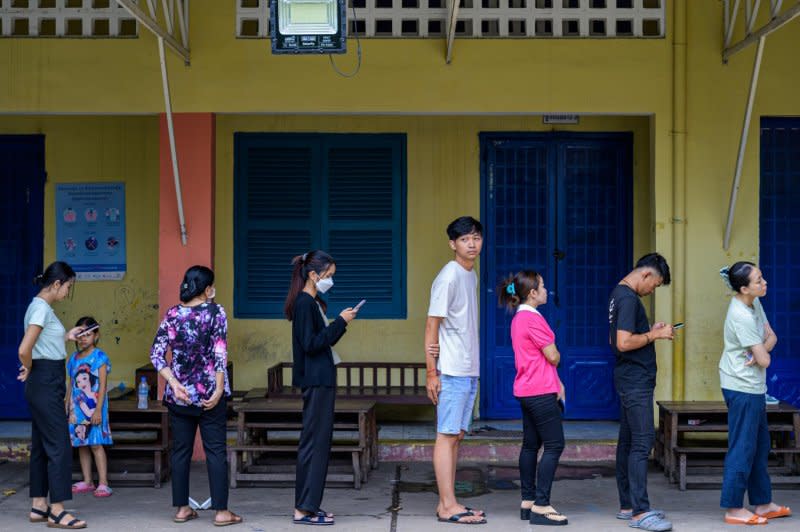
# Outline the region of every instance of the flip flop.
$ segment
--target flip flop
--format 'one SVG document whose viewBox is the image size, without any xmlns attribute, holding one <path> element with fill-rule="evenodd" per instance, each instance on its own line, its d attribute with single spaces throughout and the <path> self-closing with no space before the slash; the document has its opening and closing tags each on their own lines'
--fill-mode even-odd
<svg viewBox="0 0 800 532">
<path fill-rule="evenodd" d="M 104 484 L 99 484 L 93 493 L 94 497 L 101 498 L 110 497 L 113 493 L 112 489 L 108 486 Z"/>
<path fill-rule="evenodd" d="M 184 517 L 177 517 L 177 516 L 173 518 L 173 522 L 178 523 L 185 523 L 194 519 L 198 519 L 198 513 L 194 510 L 192 509 L 190 514 Z"/>
<path fill-rule="evenodd" d="M 568 519 L 558 520 L 550 518 L 564 515 L 559 512 L 548 512 L 543 514 L 531 511 L 529 523 L 533 525 L 548 526 L 564 526 L 568 524 Z"/>
<path fill-rule="evenodd" d="M 465 510 L 468 512 L 471 512 L 476 515 L 484 517 L 487 517 L 487 513 L 485 511 L 479 510 L 478 510 L 465 506 Z"/>
<path fill-rule="evenodd" d="M 764 514 L 754 514 L 767 519 L 773 519 L 777 518 L 788 517 L 792 515 L 791 509 L 785 506 L 781 506 L 778 510 L 771 511 Z"/>
<path fill-rule="evenodd" d="M 41 517 L 32 518 L 34 517 L 29 517 L 29 521 L 32 523 L 42 523 L 47 521 L 50 514 L 50 507 L 48 506 L 46 510 L 40 510 L 32 507 L 29 512 L 35 514 Z"/>
<path fill-rule="evenodd" d="M 452 515 L 448 518 L 444 518 L 440 517 L 437 512 L 437 520 L 440 522 L 450 523 L 464 525 L 479 525 L 488 523 L 486 519 L 482 517 L 480 521 L 460 521 L 465 517 L 472 517 L 477 515 L 470 511 L 459 513 Z"/>
<path fill-rule="evenodd" d="M 631 519 L 628 526 L 631 528 L 635 528 L 652 532 L 666 532 L 672 529 L 672 523 L 664 518 L 658 515 L 658 512 L 652 510 L 647 512 L 639 519 Z"/>
<path fill-rule="evenodd" d="M 767 525 L 768 523 L 767 518 L 754 514 L 748 519 L 725 516 L 724 520 L 726 524 L 737 525 Z"/>
<path fill-rule="evenodd" d="M 293 517 L 293 523 L 297 525 L 327 526 L 333 525 L 336 523 L 332 520 L 326 521 L 326 517 L 316 514 L 308 514 L 299 519 Z"/>
<path fill-rule="evenodd" d="M 215 520 L 213 522 L 214 526 L 221 527 L 233 525 L 242 523 L 243 519 L 241 516 L 237 515 L 230 511 L 232 518 L 228 520 L 223 521 L 219 521 Z"/>
</svg>

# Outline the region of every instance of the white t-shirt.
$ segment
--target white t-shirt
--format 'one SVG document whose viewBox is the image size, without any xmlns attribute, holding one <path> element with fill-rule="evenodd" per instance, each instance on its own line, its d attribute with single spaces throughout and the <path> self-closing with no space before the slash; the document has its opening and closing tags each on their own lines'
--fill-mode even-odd
<svg viewBox="0 0 800 532">
<path fill-rule="evenodd" d="M 480 372 L 480 356 L 477 290 L 478 282 L 476 272 L 467 270 L 454 261 L 450 261 L 438 274 L 432 285 L 428 316 L 444 318 L 439 328 L 439 338 L 440 352 L 436 368 L 443 374 L 453 376 L 478 377 Z"/>
<path fill-rule="evenodd" d="M 39 325 L 42 330 L 32 350 L 32 359 L 62 360 L 66 358 L 65 343 L 66 330 L 55 314 L 51 306 L 44 300 L 35 296 L 27 309 L 24 319 L 24 328 L 25 332 L 30 325 Z"/>
<path fill-rule="evenodd" d="M 766 394 L 766 369 L 757 365 L 745 366 L 750 348 L 755 345 L 763 343 L 765 327 L 768 321 L 758 298 L 754 300 L 752 309 L 735 297 L 732 297 L 724 323 L 724 349 L 719 365 L 721 387 L 730 390 L 753 394 Z"/>
</svg>

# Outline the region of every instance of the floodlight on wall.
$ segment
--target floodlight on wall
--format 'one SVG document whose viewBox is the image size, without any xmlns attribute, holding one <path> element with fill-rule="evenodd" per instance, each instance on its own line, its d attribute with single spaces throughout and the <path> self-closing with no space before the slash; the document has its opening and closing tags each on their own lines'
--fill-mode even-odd
<svg viewBox="0 0 800 532">
<path fill-rule="evenodd" d="M 272 53 L 278 54 L 346 53 L 346 11 L 345 0 L 270 0 Z"/>
</svg>

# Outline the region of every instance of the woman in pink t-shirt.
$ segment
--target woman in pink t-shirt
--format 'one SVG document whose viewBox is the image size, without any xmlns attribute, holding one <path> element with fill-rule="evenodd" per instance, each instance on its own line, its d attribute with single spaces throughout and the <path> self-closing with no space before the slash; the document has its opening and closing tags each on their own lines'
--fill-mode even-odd
<svg viewBox="0 0 800 532">
<path fill-rule="evenodd" d="M 519 459 L 522 501 L 520 516 L 532 524 L 549 525 L 567 525 L 567 518 L 550 505 L 550 494 L 553 480 L 560 456 L 564 448 L 564 438 L 562 416 L 564 389 L 557 372 L 560 355 L 555 344 L 555 335 L 542 315 L 538 312 L 537 307 L 547 302 L 547 293 L 542 276 L 533 270 L 520 272 L 504 280 L 498 289 L 500 304 L 515 312 L 511 325 L 511 336 L 517 371 L 513 387 L 514 395 L 521 404 L 524 436 Z M 537 472 L 537 458 L 539 449 L 543 446 L 544 450 Z"/>
</svg>

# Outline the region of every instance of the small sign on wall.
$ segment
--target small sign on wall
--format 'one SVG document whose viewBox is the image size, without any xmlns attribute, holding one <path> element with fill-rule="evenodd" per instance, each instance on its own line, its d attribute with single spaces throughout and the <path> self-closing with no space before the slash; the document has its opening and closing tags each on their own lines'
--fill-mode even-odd
<svg viewBox="0 0 800 532">
<path fill-rule="evenodd" d="M 124 183 L 71 183 L 56 185 L 55 207 L 56 211 L 56 259 L 70 264 L 75 271 L 79 280 L 119 280 L 124 277 L 126 270 L 125 197 Z"/>
<path fill-rule="evenodd" d="M 552 114 L 547 114 L 543 115 L 543 124 L 579 124 L 579 114 L 559 113 L 554 113 Z"/>
</svg>

